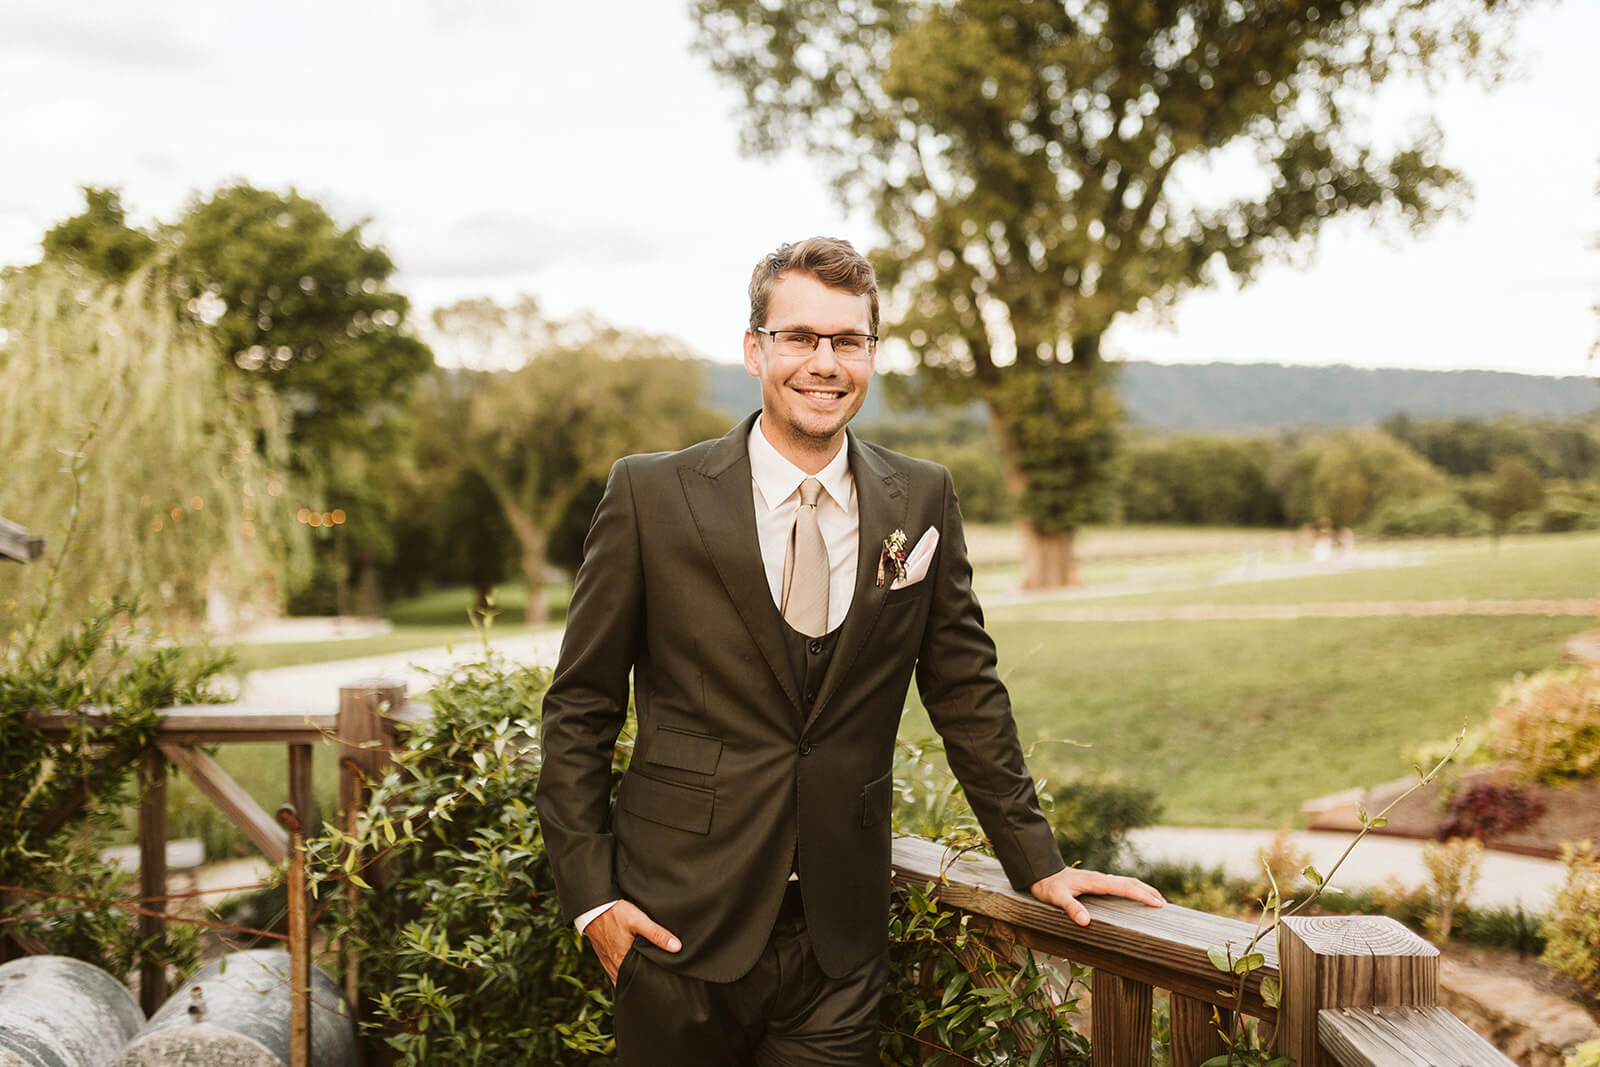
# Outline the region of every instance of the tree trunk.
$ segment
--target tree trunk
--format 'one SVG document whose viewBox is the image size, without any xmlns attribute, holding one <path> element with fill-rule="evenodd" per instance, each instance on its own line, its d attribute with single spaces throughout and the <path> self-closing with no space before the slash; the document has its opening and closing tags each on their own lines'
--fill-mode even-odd
<svg viewBox="0 0 1600 1067">
<path fill-rule="evenodd" d="M 1021 588 L 1028 591 L 1067 588 L 1081 585 L 1075 553 L 1075 531 L 1048 533 L 1041 530 L 1024 518 L 1018 520 L 1022 570 Z"/>
<path fill-rule="evenodd" d="M 1042 530 L 1024 516 L 1017 519 L 1018 538 L 1021 557 L 1021 589 L 1028 591 L 1067 588 L 1081 585 L 1075 554 L 1075 530 L 1052 534 Z M 1007 444 L 1004 413 L 990 405 L 988 412 L 992 434 L 1003 456 L 1003 473 L 1008 489 L 1020 501 L 1024 498 L 1027 484 L 1021 465 Z"/>
<path fill-rule="evenodd" d="M 363 551 L 359 554 L 357 578 L 355 585 L 355 611 L 358 616 L 369 618 L 379 618 L 381 614 L 381 596 L 376 565 L 373 556 L 370 552 Z"/>
<path fill-rule="evenodd" d="M 520 548 L 520 565 L 528 586 L 525 620 L 530 626 L 542 625 L 547 619 L 548 612 L 544 581 L 547 559 L 547 534 L 529 513 L 518 507 L 506 506 L 505 513 Z"/>
</svg>

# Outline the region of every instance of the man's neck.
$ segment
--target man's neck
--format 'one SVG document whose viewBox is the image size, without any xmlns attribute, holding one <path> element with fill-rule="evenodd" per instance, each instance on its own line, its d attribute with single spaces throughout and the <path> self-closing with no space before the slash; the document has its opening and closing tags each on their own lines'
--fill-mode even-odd
<svg viewBox="0 0 1600 1067">
<path fill-rule="evenodd" d="M 825 442 L 819 442 L 811 448 L 809 440 L 795 440 L 773 432 L 772 421 L 763 415 L 759 424 L 760 431 L 767 442 L 782 456 L 800 470 L 809 475 L 815 475 L 828 465 L 844 445 L 846 438 L 846 431 L 842 429 L 831 439 Z"/>
</svg>

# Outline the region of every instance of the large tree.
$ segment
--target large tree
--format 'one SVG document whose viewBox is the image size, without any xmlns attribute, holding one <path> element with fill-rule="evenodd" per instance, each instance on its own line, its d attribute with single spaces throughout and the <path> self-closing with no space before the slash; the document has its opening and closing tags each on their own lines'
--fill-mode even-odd
<svg viewBox="0 0 1600 1067">
<path fill-rule="evenodd" d="M 619 329 L 590 319 L 548 320 L 526 299 L 508 307 L 486 300 L 467 301 L 434 312 L 441 348 L 476 366 L 514 357 L 523 365 L 512 371 L 473 370 L 462 377 L 458 389 L 438 396 L 454 410 L 460 461 L 470 465 L 488 488 L 516 540 L 521 569 L 528 585 L 526 620 L 537 625 L 546 619 L 545 577 L 550 565 L 577 563 L 572 525 L 585 529 L 612 462 L 628 453 L 678 448 L 726 429 L 723 420 L 702 408 L 702 372 L 680 343 L 668 338 Z"/>
<path fill-rule="evenodd" d="M 353 569 L 362 588 L 371 589 L 375 565 L 393 552 L 387 498 L 373 492 L 374 468 L 403 450 L 401 412 L 412 382 L 434 362 L 427 346 L 407 330 L 408 299 L 389 285 L 396 266 L 382 247 L 368 239 L 361 223 L 341 225 L 323 205 L 292 190 L 282 193 L 237 183 L 194 201 L 169 233 L 183 284 L 182 300 L 190 313 L 210 326 L 233 374 L 277 392 L 289 412 L 292 453 L 302 505 L 316 512 L 344 511 L 349 520 L 318 543 L 325 555 L 318 573 L 331 576 L 341 611 L 352 601 L 345 589 Z M 360 597 L 364 610 L 374 610 L 370 595 Z"/>
<path fill-rule="evenodd" d="M 875 254 L 890 320 L 917 357 L 926 395 L 985 401 L 1023 511 L 1024 586 L 1047 587 L 1075 582 L 1071 538 L 1104 491 L 1119 415 L 1100 345 L 1118 315 L 1160 306 L 1225 271 L 1247 280 L 1265 260 L 1305 250 L 1327 220 L 1350 213 L 1395 217 L 1419 227 L 1437 216 L 1463 184 L 1438 158 L 1435 130 L 1390 147 L 1365 122 L 1358 105 L 1388 79 L 1462 70 L 1492 78 L 1498 68 L 1496 40 L 1524 0 L 695 0 L 700 50 L 745 92 L 745 146 L 759 153 L 799 149 L 831 170 L 844 202 L 870 208 L 886 239 Z M 1258 179 L 1223 187 L 1215 172 L 1254 157 Z"/>
</svg>

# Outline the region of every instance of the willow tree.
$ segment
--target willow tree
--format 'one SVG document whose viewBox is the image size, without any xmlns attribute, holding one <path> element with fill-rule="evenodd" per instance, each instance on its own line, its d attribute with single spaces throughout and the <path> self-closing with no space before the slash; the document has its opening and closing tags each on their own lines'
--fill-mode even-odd
<svg viewBox="0 0 1600 1067">
<path fill-rule="evenodd" d="M 0 275 L 0 450 L 6 465 L 0 481 L 0 512 L 50 539 L 46 565 L 0 568 L 0 635 L 11 634 L 42 616 L 45 631 L 57 630 L 71 622 L 91 597 L 137 594 L 161 621 L 182 626 L 198 624 L 211 604 L 274 606 L 295 523 L 285 519 L 285 421 L 274 395 L 228 376 L 208 330 L 182 311 L 170 263 L 156 260 L 115 285 L 72 266 L 45 264 Z M 53 612 L 40 612 L 50 576 Z"/>
<path fill-rule="evenodd" d="M 695 0 L 699 50 L 744 92 L 744 147 L 762 154 L 797 149 L 830 170 L 845 203 L 870 209 L 887 240 L 875 252 L 891 321 L 917 357 L 925 396 L 984 401 L 1021 504 L 1025 587 L 1073 583 L 1073 537 L 1105 483 L 1119 415 L 1101 341 L 1120 314 L 1162 306 L 1225 272 L 1247 281 L 1264 261 L 1306 250 L 1326 222 L 1358 213 L 1422 226 L 1437 217 L 1464 185 L 1438 158 L 1438 132 L 1428 128 L 1393 146 L 1370 129 L 1360 106 L 1386 80 L 1463 71 L 1492 81 L 1499 67 L 1500 40 L 1522 0 Z M 1255 179 L 1227 185 L 1215 174 L 1253 163 Z"/>
</svg>

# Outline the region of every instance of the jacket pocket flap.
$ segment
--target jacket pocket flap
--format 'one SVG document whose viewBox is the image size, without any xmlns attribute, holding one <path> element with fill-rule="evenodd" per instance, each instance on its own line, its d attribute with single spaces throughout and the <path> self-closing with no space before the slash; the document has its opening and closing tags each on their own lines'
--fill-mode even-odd
<svg viewBox="0 0 1600 1067">
<path fill-rule="evenodd" d="M 715 790 L 650 778 L 635 771 L 624 775 L 619 791 L 618 801 L 621 807 L 635 816 L 663 825 L 703 835 L 709 833 L 714 805 Z"/>
<path fill-rule="evenodd" d="M 866 785 L 862 790 L 863 804 L 863 826 L 872 826 L 889 819 L 891 813 L 893 794 L 893 771 Z"/>
<path fill-rule="evenodd" d="M 707 775 L 714 773 L 723 745 L 722 739 L 662 724 L 656 728 L 646 757 L 648 762 Z"/>
</svg>

